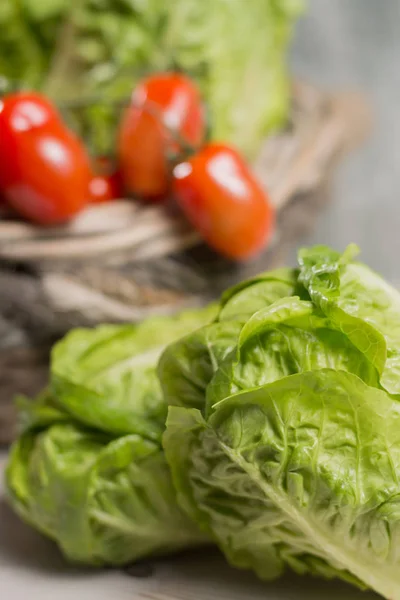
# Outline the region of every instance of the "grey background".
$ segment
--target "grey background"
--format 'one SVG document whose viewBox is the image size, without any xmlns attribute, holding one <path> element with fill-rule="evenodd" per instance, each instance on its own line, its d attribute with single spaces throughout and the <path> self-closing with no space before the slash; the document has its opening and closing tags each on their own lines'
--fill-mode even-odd
<svg viewBox="0 0 400 600">
<path fill-rule="evenodd" d="M 339 168 L 334 179 L 334 201 L 320 218 L 317 229 L 304 243 L 327 243 L 341 250 L 351 241 L 358 243 L 362 250 L 362 258 L 371 266 L 396 283 L 400 283 L 400 92 L 400 0 L 309 0 L 309 10 L 298 25 L 292 49 L 291 61 L 294 72 L 299 76 L 332 89 L 343 87 L 352 88 L 366 92 L 373 110 L 375 122 L 372 135 L 364 146 L 346 159 Z"/>
</svg>

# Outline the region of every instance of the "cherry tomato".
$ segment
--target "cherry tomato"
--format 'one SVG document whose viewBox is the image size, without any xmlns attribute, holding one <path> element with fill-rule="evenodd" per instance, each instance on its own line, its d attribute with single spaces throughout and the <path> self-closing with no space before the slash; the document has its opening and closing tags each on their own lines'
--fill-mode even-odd
<svg viewBox="0 0 400 600">
<path fill-rule="evenodd" d="M 19 214 L 38 224 L 55 224 L 67 221 L 82 209 L 88 201 L 88 189 L 90 177 L 90 166 L 88 157 L 80 140 L 65 126 L 53 105 L 45 98 L 35 93 L 18 93 L 0 98 L 0 187 L 7 203 Z"/>
<path fill-rule="evenodd" d="M 116 169 L 111 160 L 106 157 L 98 157 L 95 162 L 95 172 L 91 179 L 89 186 L 90 199 L 92 203 L 103 203 L 118 199 L 123 197 L 123 189 L 120 172 Z"/>
<path fill-rule="evenodd" d="M 188 160 L 177 165 L 173 172 L 173 190 L 177 201 L 193 225 L 213 248 L 229 258 L 237 260 L 247 259 L 260 252 L 269 240 L 273 229 L 274 211 L 266 194 L 239 154 L 233 149 L 221 144 L 208 144 Z"/>
<path fill-rule="evenodd" d="M 128 192 L 149 199 L 157 199 L 166 195 L 169 190 L 169 173 L 167 156 L 170 151 L 176 152 L 179 148 L 176 137 L 184 139 L 187 144 L 197 146 L 202 142 L 205 134 L 205 117 L 199 92 L 193 82 L 183 75 L 175 73 L 167 73 L 147 78 L 134 90 L 130 106 L 125 114 L 120 127 L 118 146 L 119 159 L 123 181 Z"/>
</svg>

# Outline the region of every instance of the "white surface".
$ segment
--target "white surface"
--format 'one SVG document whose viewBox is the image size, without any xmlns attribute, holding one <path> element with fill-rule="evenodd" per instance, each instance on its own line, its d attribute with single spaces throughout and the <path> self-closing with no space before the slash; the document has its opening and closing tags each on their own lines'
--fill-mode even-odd
<svg viewBox="0 0 400 600">
<path fill-rule="evenodd" d="M 230 569 L 219 555 L 209 550 L 172 559 L 153 563 L 153 574 L 146 578 L 131 577 L 122 571 L 107 571 L 79 570 L 68 566 L 63 560 L 54 545 L 37 534 L 18 520 L 7 507 L 0 488 L 0 600 L 235 600 L 344 600 L 378 600 L 373 594 L 362 594 L 351 588 L 337 583 L 315 581 L 304 578 L 288 577 L 279 582 L 270 584 L 259 582 L 249 574 Z M 5 456 L 0 454 L 0 475 L 2 481 Z"/>
</svg>

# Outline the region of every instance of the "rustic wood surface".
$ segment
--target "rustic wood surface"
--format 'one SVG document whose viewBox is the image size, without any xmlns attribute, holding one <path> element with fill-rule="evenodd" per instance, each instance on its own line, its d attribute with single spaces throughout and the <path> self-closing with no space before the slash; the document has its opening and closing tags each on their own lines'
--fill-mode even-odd
<svg viewBox="0 0 400 600">
<path fill-rule="evenodd" d="M 0 223 L 0 444 L 8 444 L 15 434 L 15 413 L 11 402 L 15 393 L 36 394 L 46 381 L 49 345 L 73 326 L 89 326 L 102 321 L 136 321 L 152 314 L 175 312 L 181 307 L 203 303 L 236 281 L 268 268 L 283 264 L 289 251 L 313 229 L 319 213 L 329 199 L 329 178 L 338 156 L 362 140 L 368 128 L 368 114 L 363 99 L 348 93 L 329 95 L 302 83 L 294 87 L 293 109 L 290 126 L 286 130 L 268 138 L 254 166 L 255 171 L 269 192 L 278 212 L 278 224 L 276 236 L 267 251 L 255 261 L 239 266 L 217 256 L 203 245 L 178 212 L 160 207 L 143 208 L 131 200 L 89 209 L 71 225 L 54 230 L 42 229 L 8 218 Z"/>
</svg>

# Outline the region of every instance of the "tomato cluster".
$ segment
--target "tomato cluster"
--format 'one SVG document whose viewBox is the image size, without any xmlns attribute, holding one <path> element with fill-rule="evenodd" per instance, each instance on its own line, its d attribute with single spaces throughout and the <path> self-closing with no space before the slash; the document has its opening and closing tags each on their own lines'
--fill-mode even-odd
<svg viewBox="0 0 400 600">
<path fill-rule="evenodd" d="M 106 202 L 129 194 L 151 202 L 164 200 L 171 194 L 189 220 L 211 247 L 228 257 L 237 260 L 247 259 L 260 251 L 269 240 L 273 227 L 274 213 L 268 197 L 238 152 L 224 144 L 206 142 L 206 121 L 204 109 L 198 89 L 188 77 L 177 73 L 167 73 L 146 78 L 136 87 L 119 126 L 115 166 L 106 156 L 91 162 L 82 142 L 66 126 L 51 101 L 36 93 L 17 93 L 0 98 L 0 195 L 9 206 L 22 216 L 38 224 L 46 225 L 67 222 L 90 202 Z"/>
</svg>

